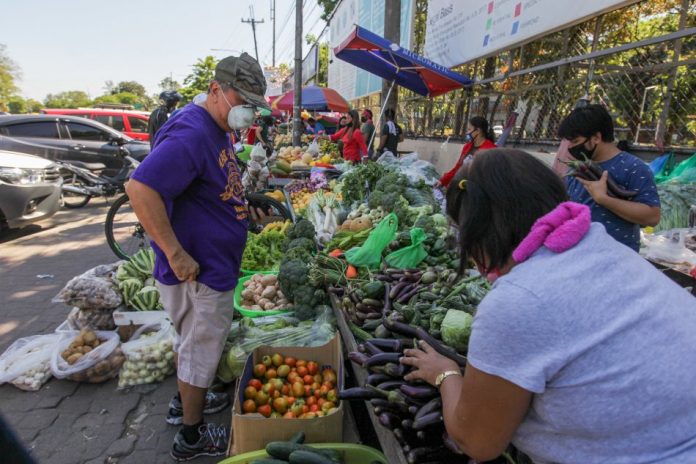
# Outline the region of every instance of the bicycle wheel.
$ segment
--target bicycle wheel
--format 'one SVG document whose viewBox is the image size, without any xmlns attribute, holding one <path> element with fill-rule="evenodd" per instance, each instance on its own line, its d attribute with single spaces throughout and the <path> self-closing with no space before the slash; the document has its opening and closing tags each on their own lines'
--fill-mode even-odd
<svg viewBox="0 0 696 464">
<path fill-rule="evenodd" d="M 133 255 L 142 249 L 150 247 L 150 242 L 144 229 L 138 220 L 129 202 L 128 196 L 124 194 L 115 201 L 110 208 L 107 214 L 105 224 L 105 232 L 108 244 L 112 251 L 121 259 L 128 259 Z"/>
<path fill-rule="evenodd" d="M 250 224 L 249 231 L 256 232 L 262 229 L 267 224 L 274 222 L 283 222 L 287 220 L 293 220 L 290 212 L 282 203 L 264 194 L 252 193 L 248 193 L 246 197 L 250 211 Z"/>
<path fill-rule="evenodd" d="M 91 195 L 83 195 L 63 190 L 61 193 L 62 206 L 71 209 L 81 208 L 88 204 L 91 198 Z M 63 186 L 85 187 L 84 183 L 75 176 L 65 176 L 63 179 Z"/>
</svg>

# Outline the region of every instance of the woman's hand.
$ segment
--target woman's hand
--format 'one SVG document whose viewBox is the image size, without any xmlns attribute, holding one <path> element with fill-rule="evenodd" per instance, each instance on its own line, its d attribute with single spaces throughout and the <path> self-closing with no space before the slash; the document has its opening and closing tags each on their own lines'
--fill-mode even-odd
<svg viewBox="0 0 696 464">
<path fill-rule="evenodd" d="M 415 369 L 404 377 L 405 380 L 422 380 L 434 386 L 437 376 L 446 371 L 451 370 L 459 371 L 460 367 L 454 361 L 439 354 L 429 345 L 423 341 L 419 341 L 419 348 L 408 349 L 403 352 L 405 356 L 401 358 L 400 363 L 414 367 Z"/>
</svg>

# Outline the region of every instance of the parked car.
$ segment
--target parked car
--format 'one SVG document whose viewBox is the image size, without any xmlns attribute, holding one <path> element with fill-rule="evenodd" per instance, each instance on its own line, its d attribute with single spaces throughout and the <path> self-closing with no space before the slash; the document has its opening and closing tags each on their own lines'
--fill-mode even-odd
<svg viewBox="0 0 696 464">
<path fill-rule="evenodd" d="M 41 109 L 42 114 L 77 116 L 97 121 L 106 125 L 128 136 L 137 140 L 149 141 L 148 123 L 149 119 L 149 113 L 140 111 L 133 111 L 117 109 L 84 108 L 78 109 Z"/>
<path fill-rule="evenodd" d="M 126 152 L 140 161 L 149 153 L 150 147 L 148 143 L 135 140 L 101 123 L 75 116 L 51 115 L 0 115 L 0 149 L 36 155 L 51 160 L 87 163 L 103 163 L 106 167 L 104 174 L 108 176 L 115 175 L 124 165 L 122 154 Z"/>
<path fill-rule="evenodd" d="M 60 207 L 62 179 L 57 166 L 48 160 L 36 156 L 0 150 L 0 230 L 7 228 L 18 228 L 47 218 L 53 215 Z"/>
</svg>

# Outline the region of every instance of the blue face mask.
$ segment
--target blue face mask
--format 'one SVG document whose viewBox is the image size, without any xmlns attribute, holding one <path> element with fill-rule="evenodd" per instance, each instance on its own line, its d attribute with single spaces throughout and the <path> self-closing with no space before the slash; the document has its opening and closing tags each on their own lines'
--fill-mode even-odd
<svg viewBox="0 0 696 464">
<path fill-rule="evenodd" d="M 473 141 L 473 135 L 472 135 L 475 131 L 476 130 L 472 130 L 472 131 L 466 134 L 464 139 L 466 143 Z"/>
</svg>

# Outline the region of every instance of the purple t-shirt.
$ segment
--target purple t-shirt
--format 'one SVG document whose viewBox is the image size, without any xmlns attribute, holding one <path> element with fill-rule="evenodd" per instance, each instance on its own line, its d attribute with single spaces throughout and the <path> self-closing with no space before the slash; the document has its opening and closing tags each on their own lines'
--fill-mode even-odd
<svg viewBox="0 0 696 464">
<path fill-rule="evenodd" d="M 162 196 L 173 231 L 184 249 L 197 261 L 200 267 L 198 281 L 217 291 L 228 291 L 235 288 L 246 241 L 249 216 L 236 158 L 228 134 L 221 129 L 205 109 L 194 104 L 189 104 L 157 132 L 151 152 L 134 172 L 132 178 L 154 189 Z M 153 241 L 152 245 L 156 255 L 154 276 L 161 284 L 172 285 L 180 283 L 171 268 L 162 250 Z"/>
</svg>

